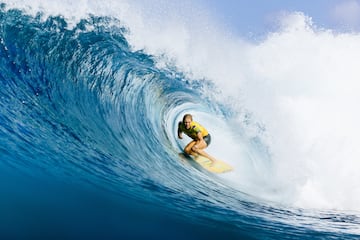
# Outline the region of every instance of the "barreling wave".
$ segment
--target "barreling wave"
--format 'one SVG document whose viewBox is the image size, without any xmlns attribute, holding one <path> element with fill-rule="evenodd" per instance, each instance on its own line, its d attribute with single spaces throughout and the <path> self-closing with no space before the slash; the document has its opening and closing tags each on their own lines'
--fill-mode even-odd
<svg viewBox="0 0 360 240">
<path fill-rule="evenodd" d="M 125 28 L 115 27 L 112 19 L 91 17 L 82 21 L 74 29 L 68 30 L 65 20 L 60 17 L 52 17 L 43 22 L 39 18 L 32 18 L 23 14 L 18 10 L 2 13 L 1 66 L 2 94 L 2 116 L 6 117 L 2 126 L 3 136 L 12 136 L 14 142 L 25 142 L 31 148 L 39 151 L 40 156 L 54 151 L 60 155 L 67 154 L 72 159 L 93 161 L 96 165 L 99 159 L 110 160 L 110 166 L 115 157 L 118 163 L 130 161 L 135 165 L 146 156 L 151 156 L 155 153 L 158 157 L 168 154 L 162 147 L 163 139 L 167 137 L 162 129 L 165 121 L 162 117 L 175 105 L 180 105 L 194 97 L 177 88 L 186 88 L 186 84 L 179 78 L 169 79 L 166 73 L 155 68 L 153 59 L 141 52 L 133 52 L 124 37 Z M 151 161 L 157 158 L 150 157 L 144 164 L 155 164 Z M 4 151 L 11 152 L 15 151 L 3 145 Z M 76 145 L 63 151 L 64 146 L 71 146 L 73 142 Z M 46 163 L 38 162 L 34 165 L 49 164 L 45 158 Z M 61 155 L 60 159 L 69 158 Z M 102 167 L 107 168 L 105 163 Z"/>
<path fill-rule="evenodd" d="M 281 238 L 281 232 L 288 231 L 289 237 L 304 239 L 304 233 L 311 239 L 326 237 L 353 237 L 358 221 L 356 217 L 337 213 L 312 213 L 265 203 L 234 188 L 223 179 L 198 170 L 180 161 L 177 155 L 181 148 L 174 134 L 177 122 L 184 112 L 190 111 L 223 120 L 230 115 L 216 99 L 204 94 L 212 91 L 214 87 L 206 80 L 189 80 L 173 67 L 158 68 L 155 57 L 140 51 L 134 51 L 125 38 L 129 30 L 118 20 L 106 17 L 90 16 L 69 29 L 65 19 L 60 16 L 49 17 L 44 20 L 41 12 L 33 18 L 16 9 L 4 10 L 4 4 L 1 11 L 0 67 L 1 93 L 0 106 L 0 140 L 1 168 L 15 171 L 27 176 L 55 179 L 68 184 L 73 183 L 113 193 L 124 198 L 144 202 L 146 206 L 160 206 L 167 212 L 175 214 L 189 222 L 222 229 L 236 237 L 256 233 L 259 239 Z M 327 222 L 318 224 L 319 220 Z M 290 218 L 297 215 L 297 219 Z"/>
</svg>

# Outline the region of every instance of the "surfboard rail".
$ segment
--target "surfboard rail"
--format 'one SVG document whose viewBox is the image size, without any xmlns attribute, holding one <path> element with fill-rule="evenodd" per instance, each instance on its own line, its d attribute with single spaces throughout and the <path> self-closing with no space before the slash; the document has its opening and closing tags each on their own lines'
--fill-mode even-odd
<svg viewBox="0 0 360 240">
<path fill-rule="evenodd" d="M 233 167 L 221 160 L 217 160 L 217 161 L 213 163 L 211 160 L 203 156 L 199 155 L 200 156 L 192 157 L 196 163 L 197 163 L 202 167 L 207 170 L 214 173 L 223 173 L 228 172 L 233 170 Z"/>
</svg>

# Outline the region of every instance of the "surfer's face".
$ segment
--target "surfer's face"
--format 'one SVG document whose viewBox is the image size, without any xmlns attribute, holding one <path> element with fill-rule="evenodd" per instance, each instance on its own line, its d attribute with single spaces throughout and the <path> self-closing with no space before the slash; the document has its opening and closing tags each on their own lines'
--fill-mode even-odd
<svg viewBox="0 0 360 240">
<path fill-rule="evenodd" d="M 184 123 L 186 129 L 190 129 L 191 119 L 190 118 L 186 118 L 184 122 Z"/>
</svg>

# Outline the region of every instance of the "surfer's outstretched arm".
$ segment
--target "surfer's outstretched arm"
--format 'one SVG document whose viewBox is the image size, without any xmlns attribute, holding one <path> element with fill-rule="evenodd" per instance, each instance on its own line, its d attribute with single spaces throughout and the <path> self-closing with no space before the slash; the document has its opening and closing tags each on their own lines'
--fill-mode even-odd
<svg viewBox="0 0 360 240">
<path fill-rule="evenodd" d="M 182 122 L 180 121 L 178 124 L 178 131 L 177 129 L 178 138 L 180 139 L 184 138 L 182 137 L 182 133 L 181 126 Z"/>
</svg>

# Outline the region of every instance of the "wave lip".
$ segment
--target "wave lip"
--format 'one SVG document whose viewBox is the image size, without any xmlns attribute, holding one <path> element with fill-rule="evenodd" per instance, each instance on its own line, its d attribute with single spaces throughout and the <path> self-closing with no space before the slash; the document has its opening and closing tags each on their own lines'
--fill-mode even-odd
<svg viewBox="0 0 360 240">
<path fill-rule="evenodd" d="M 224 134 L 225 127 L 216 128 L 217 123 L 233 119 L 230 113 L 224 113 L 224 102 L 207 93 L 218 89 L 209 80 L 190 80 L 186 73 L 168 66 L 159 67 L 158 57 L 132 48 L 127 39 L 130 34 L 121 21 L 108 17 L 87 16 L 70 28 L 65 17 L 54 16 L 44 19 L 41 14 L 31 17 L 18 10 L 1 9 L 1 46 L 0 79 L 4 86 L 1 90 L 0 136 L 2 143 L 0 150 L 2 157 L 1 168 L 27 177 L 60 183 L 59 192 L 64 194 L 69 190 L 62 187 L 74 184 L 81 189 L 90 190 L 90 196 L 102 205 L 110 201 L 122 203 L 113 205 L 116 214 L 127 208 L 147 208 L 151 216 L 168 219 L 150 210 L 156 205 L 171 215 L 177 215 L 176 219 L 192 226 L 202 226 L 204 231 L 220 226 L 231 236 L 241 236 L 256 232 L 260 237 L 281 238 L 280 232 L 286 232 L 295 238 L 300 238 L 307 234 L 311 239 L 320 236 L 353 238 L 358 234 L 358 218 L 356 214 L 332 211 L 322 212 L 292 208 L 254 197 L 257 190 L 230 181 L 239 178 L 232 176 L 225 178 L 212 176 L 179 162 L 177 154 L 181 147 L 174 135 L 177 122 L 184 112 L 192 111 L 204 122 L 217 132 L 216 136 L 229 136 L 244 144 L 248 159 L 244 158 L 247 169 L 261 171 L 266 168 L 257 157 L 269 152 L 260 152 L 263 143 L 257 138 L 245 138 L 244 129 L 228 135 Z M 32 202 L 41 201 L 62 204 L 42 192 L 42 197 L 26 195 Z M 129 212 L 143 218 L 146 214 L 135 209 Z M 9 192 L 8 203 L 17 194 Z M 35 181 L 33 188 L 43 185 Z M 77 201 L 78 194 L 68 201 Z M 26 189 L 26 184 L 22 184 L 22 189 Z M 23 204 L 20 199 L 16 205 Z"/>
</svg>

